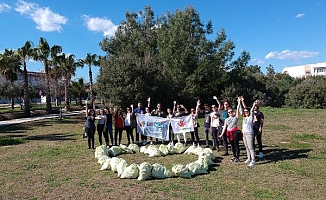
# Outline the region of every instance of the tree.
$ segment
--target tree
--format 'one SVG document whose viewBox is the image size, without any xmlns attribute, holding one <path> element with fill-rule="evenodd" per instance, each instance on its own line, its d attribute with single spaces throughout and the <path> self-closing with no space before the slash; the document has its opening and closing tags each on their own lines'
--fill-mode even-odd
<svg viewBox="0 0 326 200">
<path fill-rule="evenodd" d="M 50 75 L 51 79 L 53 82 L 54 87 L 55 105 L 57 106 L 61 105 L 61 98 L 62 94 L 63 94 L 61 89 L 63 84 L 62 83 L 63 75 L 63 71 L 59 63 L 59 60 L 57 56 L 56 59 L 52 60 L 52 67 L 50 71 Z"/>
<path fill-rule="evenodd" d="M 293 87 L 291 87 L 287 95 L 285 100 L 286 106 L 292 107 L 295 108 L 326 108 L 326 86 L 325 88 L 326 82 L 326 77 L 320 76 L 313 76 L 311 77 L 301 78 L 300 83 L 297 84 Z"/>
<path fill-rule="evenodd" d="M 83 78 L 81 78 L 76 81 L 72 81 L 71 84 L 71 93 L 78 99 L 77 101 L 77 105 L 82 106 L 82 96 L 86 93 L 85 90 L 85 83 Z"/>
<path fill-rule="evenodd" d="M 222 29 L 218 34 L 216 40 L 208 40 L 206 36 L 213 33 L 212 24 L 210 21 L 205 26 L 201 21 L 199 15 L 193 7 L 186 7 L 184 11 L 168 12 L 166 15 L 156 18 L 152 9 L 148 5 L 145 10 L 138 13 L 126 12 L 126 21 L 122 21 L 116 32 L 115 37 L 103 39 L 100 45 L 103 51 L 107 52 L 108 58 L 107 66 L 103 67 L 103 72 L 98 81 L 100 89 L 103 93 L 105 99 L 109 99 L 116 104 L 125 106 L 132 102 L 146 99 L 150 95 L 153 101 L 160 101 L 165 105 L 171 104 L 173 100 L 181 101 L 186 105 L 190 106 L 198 98 L 206 100 L 211 96 L 216 95 L 216 91 L 223 87 L 221 86 L 225 80 L 225 67 L 232 58 L 234 45 L 232 41 L 227 41 L 225 32 Z"/>
<path fill-rule="evenodd" d="M 89 71 L 89 83 L 90 83 L 89 87 L 91 100 L 95 99 L 94 98 L 93 93 L 93 81 L 92 68 L 93 64 L 95 66 L 99 66 L 98 56 L 95 54 L 87 53 L 86 58 L 80 61 L 84 64 L 88 65 Z"/>
<path fill-rule="evenodd" d="M 13 88 L 13 82 L 17 80 L 17 73 L 20 72 L 21 72 L 20 65 L 21 67 L 21 63 L 19 57 L 16 53 L 16 51 L 12 50 L 5 49 L 5 52 L 2 54 L 0 54 L 0 73 L 4 76 L 6 80 L 10 82 L 10 83 Z M 14 108 L 14 100 L 15 96 L 12 96 L 11 99 L 11 106 L 13 110 Z"/>
<path fill-rule="evenodd" d="M 51 99 L 50 80 L 50 55 L 53 60 L 58 54 L 62 53 L 62 47 L 57 45 L 55 45 L 50 48 L 50 46 L 46 40 L 46 39 L 41 37 L 39 41 L 39 45 L 36 48 L 35 55 L 34 59 L 43 63 L 45 71 L 45 83 L 46 87 L 45 91 L 46 99 L 46 113 L 50 113 L 52 109 L 51 106 Z"/>
<path fill-rule="evenodd" d="M 71 80 L 71 77 L 75 75 L 76 68 L 79 66 L 82 66 L 82 63 L 75 60 L 75 56 L 76 55 L 72 54 L 66 56 L 63 52 L 62 55 L 60 55 L 58 59 L 60 64 L 60 68 L 62 69 L 64 79 L 64 83 L 65 101 L 65 109 L 68 110 L 70 106 L 70 101 L 69 88 Z"/>
<path fill-rule="evenodd" d="M 17 52 L 23 65 L 23 71 L 24 89 L 24 115 L 27 117 L 31 116 L 30 115 L 30 100 L 29 85 L 28 80 L 27 61 L 33 57 L 34 56 L 34 52 L 33 43 L 30 41 L 26 41 L 23 47 L 19 48 Z"/>
</svg>

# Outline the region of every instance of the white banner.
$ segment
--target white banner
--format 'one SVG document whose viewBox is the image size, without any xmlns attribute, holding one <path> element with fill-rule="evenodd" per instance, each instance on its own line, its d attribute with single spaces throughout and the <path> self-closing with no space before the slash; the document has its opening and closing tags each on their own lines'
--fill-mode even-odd
<svg viewBox="0 0 326 200">
<path fill-rule="evenodd" d="M 147 116 L 143 114 L 138 114 L 136 115 L 137 123 L 137 132 L 143 134 L 141 135 L 150 136 L 156 138 L 167 140 L 169 140 L 169 126 L 170 120 L 165 118 L 158 117 L 152 116 Z"/>
<path fill-rule="evenodd" d="M 185 116 L 176 118 L 171 118 L 171 124 L 173 132 L 174 133 L 182 133 L 194 131 L 193 120 L 191 115 L 189 115 Z"/>
</svg>

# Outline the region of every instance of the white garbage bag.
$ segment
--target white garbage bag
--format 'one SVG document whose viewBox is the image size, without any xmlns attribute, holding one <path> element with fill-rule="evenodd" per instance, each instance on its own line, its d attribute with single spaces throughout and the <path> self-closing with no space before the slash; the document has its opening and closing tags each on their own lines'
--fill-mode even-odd
<svg viewBox="0 0 326 200">
<path fill-rule="evenodd" d="M 108 150 L 106 145 L 103 145 L 96 147 L 95 152 L 95 158 L 97 158 L 97 159 L 103 155 L 108 155 Z"/>
<path fill-rule="evenodd" d="M 130 179 L 134 179 L 138 177 L 139 175 L 139 168 L 138 164 L 134 164 L 136 163 L 132 164 L 126 167 L 122 174 L 121 174 L 120 178 Z"/>
<path fill-rule="evenodd" d="M 162 144 L 159 146 L 159 150 L 163 156 L 165 156 L 169 154 L 169 150 L 167 146 L 167 145 Z"/>
<path fill-rule="evenodd" d="M 121 154 L 122 154 L 122 148 L 119 146 L 112 146 L 108 151 L 109 155 L 112 155 L 110 156 L 115 157 Z"/>
<path fill-rule="evenodd" d="M 186 165 L 186 166 L 190 172 L 192 176 L 193 175 L 202 174 L 206 174 L 209 172 L 206 169 L 197 162 L 193 162 Z"/>
<path fill-rule="evenodd" d="M 183 165 L 179 164 L 175 164 L 177 165 L 173 165 L 172 170 L 172 171 L 176 177 L 177 176 L 184 178 L 191 178 L 191 175 L 187 167 Z"/>
<path fill-rule="evenodd" d="M 116 157 L 112 157 L 110 161 L 110 165 L 111 169 L 113 172 L 117 172 L 117 164 L 120 162 L 121 158 Z"/>
<path fill-rule="evenodd" d="M 167 178 L 168 178 L 172 177 L 172 173 L 164 166 L 158 163 L 154 163 L 156 164 L 153 164 L 153 167 L 151 172 L 151 176 L 154 178 L 162 179 Z"/>
<path fill-rule="evenodd" d="M 178 143 L 175 144 L 176 152 L 176 153 L 180 154 L 184 152 L 186 150 L 186 146 L 183 144 L 178 142 Z"/>
<path fill-rule="evenodd" d="M 105 161 L 102 165 L 100 170 L 110 170 L 111 169 L 110 162 L 111 159 L 110 158 L 106 160 Z"/>
<path fill-rule="evenodd" d="M 141 152 L 140 151 L 140 149 L 138 145 L 136 144 L 131 144 L 127 147 L 130 149 L 135 153 Z"/>
<path fill-rule="evenodd" d="M 148 162 L 144 162 L 140 164 L 139 167 L 139 173 L 138 180 L 146 180 L 151 177 L 151 175 L 152 165 Z"/>
<path fill-rule="evenodd" d="M 120 160 L 117 165 L 118 178 L 119 177 L 120 177 L 123 172 L 126 168 L 127 167 L 127 163 L 124 159 L 120 159 Z"/>
</svg>

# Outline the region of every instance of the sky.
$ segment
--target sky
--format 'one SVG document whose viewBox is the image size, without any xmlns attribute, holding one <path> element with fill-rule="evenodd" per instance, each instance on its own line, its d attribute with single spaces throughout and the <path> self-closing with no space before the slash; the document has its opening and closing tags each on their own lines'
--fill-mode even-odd
<svg viewBox="0 0 326 200">
<path fill-rule="evenodd" d="M 0 54 L 6 49 L 17 49 L 23 46 L 26 41 L 32 41 L 37 47 L 40 37 L 45 38 L 50 46 L 61 45 L 65 54 L 73 54 L 78 58 L 85 58 L 87 53 L 105 55 L 98 43 L 105 37 L 113 36 L 120 22 L 125 19 L 126 12 L 136 12 L 143 11 L 145 6 L 151 6 L 155 16 L 160 16 L 168 11 L 183 10 L 187 6 L 193 6 L 199 14 L 201 21 L 205 24 L 211 19 L 214 31 L 213 40 L 221 27 L 225 30 L 227 37 L 235 43 L 235 60 L 244 50 L 250 53 L 251 59 L 249 64 L 261 66 L 262 73 L 266 73 L 266 67 L 272 65 L 276 72 L 282 72 L 283 67 L 290 66 L 303 65 L 322 62 L 326 62 L 326 1 L 322 0 L 189 0 L 84 0 L 80 1 L 66 0 L 33 0 L 29 1 L 17 0 L 0 0 Z M 78 68 L 73 79 L 84 78 L 88 82 L 88 68 L 85 64 L 85 68 Z M 40 62 L 28 61 L 27 65 L 28 71 L 38 71 L 44 68 Z M 98 67 L 92 67 L 93 77 L 96 77 L 99 71 Z"/>
</svg>

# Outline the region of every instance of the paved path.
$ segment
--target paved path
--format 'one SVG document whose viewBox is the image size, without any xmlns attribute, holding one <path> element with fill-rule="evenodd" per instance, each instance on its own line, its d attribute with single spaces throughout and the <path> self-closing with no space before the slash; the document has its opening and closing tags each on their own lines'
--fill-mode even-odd
<svg viewBox="0 0 326 200">
<path fill-rule="evenodd" d="M 22 118 L 9 120 L 0 121 L 0 127 L 14 124 L 18 124 L 27 122 L 40 120 L 44 119 L 55 118 L 59 118 L 60 116 L 60 114 L 49 114 L 45 115 L 26 118 Z M 78 114 L 83 113 L 86 111 L 84 110 L 80 111 L 73 111 L 65 113 L 62 113 L 62 117 L 73 115 L 77 115 Z"/>
</svg>

